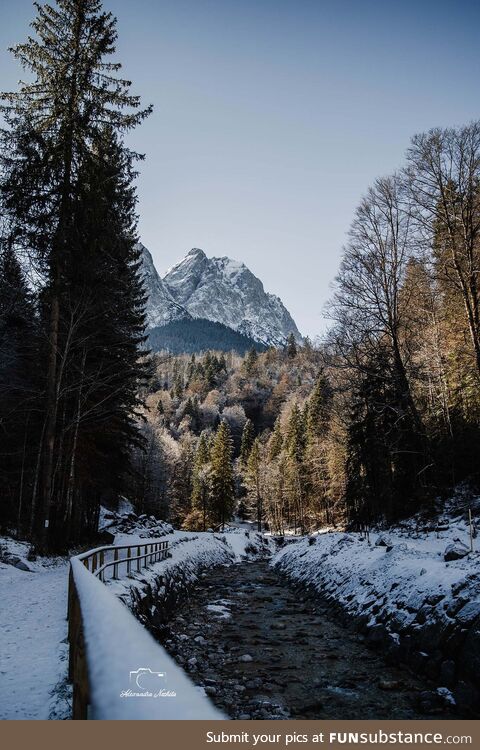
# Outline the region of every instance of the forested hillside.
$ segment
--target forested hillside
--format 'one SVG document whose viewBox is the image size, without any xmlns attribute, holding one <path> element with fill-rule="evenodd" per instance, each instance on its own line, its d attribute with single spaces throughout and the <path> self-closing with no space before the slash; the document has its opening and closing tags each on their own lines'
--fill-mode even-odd
<svg viewBox="0 0 480 750">
<path fill-rule="evenodd" d="M 141 488 L 134 493 L 147 507 L 162 502 L 162 512 L 189 527 L 219 524 L 224 518 L 217 512 L 214 485 L 217 470 L 213 456 L 219 441 L 231 445 L 227 487 L 233 486 L 240 510 L 280 533 L 287 527 L 303 531 L 343 520 L 360 527 L 382 520 L 391 521 L 434 506 L 460 481 L 478 482 L 480 397 L 479 238 L 480 220 L 480 125 L 476 123 L 457 130 L 436 130 L 413 138 L 404 171 L 374 182 L 356 211 L 328 312 L 333 324 L 321 345 L 315 350 L 308 344 L 299 348 L 292 339 L 285 350 L 270 350 L 263 354 L 251 352 L 245 357 L 156 360 L 157 381 L 146 401 L 150 408 L 144 430 L 150 449 L 140 461 Z M 235 503 L 227 491 L 224 498 L 227 517 Z"/>
<path fill-rule="evenodd" d="M 252 339 L 220 323 L 201 318 L 183 319 L 173 321 L 161 326 L 148 329 L 148 344 L 153 352 L 167 351 L 173 354 L 205 352 L 210 349 L 227 352 L 233 350 L 240 354 L 244 354 L 253 347 L 260 351 L 265 350 L 265 346 L 256 342 Z"/>
</svg>

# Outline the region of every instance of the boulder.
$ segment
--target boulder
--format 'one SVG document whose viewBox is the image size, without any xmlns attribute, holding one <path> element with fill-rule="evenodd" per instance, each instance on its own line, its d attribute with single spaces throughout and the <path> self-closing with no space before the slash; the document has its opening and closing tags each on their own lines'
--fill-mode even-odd
<svg viewBox="0 0 480 750">
<path fill-rule="evenodd" d="M 32 572 L 31 568 L 23 561 L 22 560 L 18 560 L 14 565 L 17 569 L 28 572 Z"/>
<path fill-rule="evenodd" d="M 115 539 L 115 535 L 106 530 L 102 530 L 97 533 L 96 537 L 96 541 L 106 545 L 110 545 L 114 544 Z"/>
<path fill-rule="evenodd" d="M 446 548 L 444 554 L 444 560 L 447 562 L 456 560 L 461 559 L 465 557 L 469 554 L 470 550 L 463 542 L 457 540 L 450 543 Z"/>
<path fill-rule="evenodd" d="M 456 620 L 463 626 L 468 626 L 478 618 L 480 618 L 480 601 L 471 601 L 466 604 L 457 612 L 456 616 Z"/>
</svg>

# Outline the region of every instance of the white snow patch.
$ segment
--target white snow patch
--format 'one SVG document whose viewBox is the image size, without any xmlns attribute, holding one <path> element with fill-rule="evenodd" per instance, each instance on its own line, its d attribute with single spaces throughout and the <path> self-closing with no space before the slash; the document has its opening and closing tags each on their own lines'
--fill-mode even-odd
<svg viewBox="0 0 480 750">
<path fill-rule="evenodd" d="M 231 613 L 228 607 L 230 602 L 226 600 L 217 600 L 219 601 L 207 605 L 206 609 L 212 612 L 216 615 L 222 619 L 231 619 Z"/>
<path fill-rule="evenodd" d="M 0 563 L 0 719 L 30 719 L 67 718 L 69 713 L 69 689 L 66 685 L 68 647 L 66 643 L 67 627 L 66 619 L 67 601 L 68 563 L 62 559 L 44 559 L 40 562 L 26 561 L 29 544 L 2 539 L 2 544 L 6 545 L 10 553 L 19 557 L 27 563 L 33 572 L 22 571 L 8 564 Z"/>
</svg>

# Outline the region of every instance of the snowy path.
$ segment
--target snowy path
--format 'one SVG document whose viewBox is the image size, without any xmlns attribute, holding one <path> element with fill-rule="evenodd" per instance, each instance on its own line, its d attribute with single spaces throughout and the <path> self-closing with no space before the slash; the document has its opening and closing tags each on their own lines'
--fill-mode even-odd
<svg viewBox="0 0 480 750">
<path fill-rule="evenodd" d="M 56 696 L 52 699 L 52 691 L 64 680 L 67 666 L 67 645 L 63 642 L 67 635 L 66 615 L 68 572 L 67 562 L 63 561 L 50 567 L 35 566 L 35 572 L 20 571 L 10 565 L 0 564 L 0 719 L 32 719 L 65 718 L 67 714 L 68 689 L 64 686 L 61 692 L 66 700 L 63 704 L 57 688 Z"/>
</svg>

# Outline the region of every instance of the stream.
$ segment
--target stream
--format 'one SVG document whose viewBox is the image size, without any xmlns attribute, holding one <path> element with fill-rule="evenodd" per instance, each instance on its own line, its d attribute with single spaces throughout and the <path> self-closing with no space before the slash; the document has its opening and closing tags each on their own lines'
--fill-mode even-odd
<svg viewBox="0 0 480 750">
<path fill-rule="evenodd" d="M 382 656 L 367 647 L 362 636 L 341 620 L 328 603 L 317 594 L 294 590 L 264 560 L 219 567 L 204 574 L 186 600 L 179 606 L 170 620 L 162 642 L 175 660 L 183 666 L 197 685 L 202 686 L 217 706 L 233 719 L 414 719 L 439 718 L 438 713 L 425 708 L 425 696 L 431 687 L 405 669 L 386 664 Z"/>
</svg>

